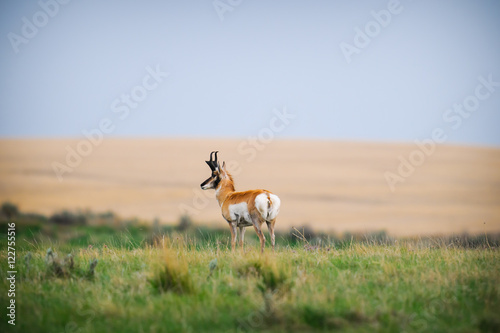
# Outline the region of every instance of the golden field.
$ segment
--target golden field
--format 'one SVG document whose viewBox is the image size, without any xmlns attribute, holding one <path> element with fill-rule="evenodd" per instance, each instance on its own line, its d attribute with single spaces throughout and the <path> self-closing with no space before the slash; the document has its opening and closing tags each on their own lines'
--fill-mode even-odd
<svg viewBox="0 0 500 333">
<path fill-rule="evenodd" d="M 199 186 L 211 173 L 205 162 L 212 150 L 220 150 L 219 158 L 226 161 L 234 176 L 237 190 L 264 188 L 275 193 L 283 200 L 276 227 L 286 231 L 292 226 L 308 225 L 317 230 L 341 232 L 350 231 L 359 232 L 383 230 L 395 236 L 464 233 L 500 232 L 500 149 L 440 145 L 413 173 L 391 191 L 384 175 L 387 171 L 396 173 L 400 163 L 399 156 L 407 157 L 419 148 L 414 144 L 363 143 L 296 140 L 275 140 L 254 150 L 246 140 L 199 139 L 105 139 L 81 160 L 80 164 L 58 179 L 53 169 L 53 162 L 66 164 L 67 146 L 75 150 L 81 139 L 46 139 L 0 140 L 0 202 L 10 201 L 18 205 L 20 210 L 48 214 L 65 209 L 90 209 L 96 212 L 112 211 L 123 217 L 134 217 L 150 220 L 157 218 L 163 223 L 177 223 L 179 217 L 186 212 L 198 223 L 225 226 L 213 191 L 202 191 Z"/>
</svg>

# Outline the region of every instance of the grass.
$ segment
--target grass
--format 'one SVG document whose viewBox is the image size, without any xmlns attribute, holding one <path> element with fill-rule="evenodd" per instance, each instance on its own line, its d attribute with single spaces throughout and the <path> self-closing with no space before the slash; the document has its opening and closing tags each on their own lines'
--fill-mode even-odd
<svg viewBox="0 0 500 333">
<path fill-rule="evenodd" d="M 11 205 L 3 205 L 0 213 L 0 255 L 3 265 L 0 270 L 0 306 L 3 310 L 0 325 L 1 332 L 269 332 L 296 331 L 388 332 L 500 332 L 500 235 L 466 235 L 409 239 L 394 239 L 381 232 L 367 235 L 346 234 L 342 237 L 331 234 L 316 234 L 306 227 L 277 235 L 277 251 L 273 254 L 268 243 L 264 256 L 259 254 L 257 237 L 253 232 L 247 233 L 245 251 L 230 252 L 229 231 L 196 226 L 186 217 L 176 226 L 164 226 L 152 223 L 122 220 L 111 213 L 102 214 L 66 212 L 49 217 L 21 213 Z M 7 325 L 6 309 L 9 301 L 7 294 L 7 226 L 8 219 L 16 221 L 16 326 Z"/>
<path fill-rule="evenodd" d="M 54 241 L 47 238 L 23 238 L 18 236 L 16 256 L 16 326 L 7 325 L 6 314 L 8 284 L 5 267 L 7 260 L 5 237 L 0 240 L 2 269 L 0 274 L 2 318 L 0 328 L 2 332 L 242 332 L 322 331 L 367 332 L 500 332 L 500 255 L 498 247 L 473 248 L 449 246 L 449 242 L 409 240 L 386 244 L 353 242 L 315 246 L 309 244 L 281 242 L 273 254 L 267 246 L 265 255 L 260 255 L 255 241 L 246 244 L 245 253 L 229 251 L 223 237 L 200 240 L 180 234 L 157 238 L 155 242 L 141 241 L 127 231 L 117 233 L 106 230 L 108 239 L 90 235 L 75 243 L 71 238 Z M 57 261 L 47 259 L 49 247 Z M 93 262 L 98 263 L 89 274 Z"/>
</svg>

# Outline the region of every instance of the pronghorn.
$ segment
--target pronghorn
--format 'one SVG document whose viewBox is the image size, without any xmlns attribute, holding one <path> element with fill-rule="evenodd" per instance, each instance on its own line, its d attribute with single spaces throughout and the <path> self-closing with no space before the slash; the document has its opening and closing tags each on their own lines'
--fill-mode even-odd
<svg viewBox="0 0 500 333">
<path fill-rule="evenodd" d="M 200 185 L 203 190 L 215 189 L 216 197 L 222 212 L 222 217 L 230 224 L 232 250 L 234 250 L 237 237 L 237 226 L 240 230 L 240 245 L 243 250 L 245 227 L 253 225 L 260 240 L 262 254 L 265 246 L 265 238 L 262 229 L 263 222 L 266 222 L 270 235 L 272 248 L 274 252 L 275 242 L 274 227 L 280 207 L 280 200 L 277 196 L 266 190 L 252 190 L 241 192 L 235 192 L 233 177 L 227 172 L 224 161 L 221 167 L 217 159 L 217 151 L 210 153 L 210 161 L 206 161 L 212 171 L 212 175 Z M 215 153 L 215 160 L 212 159 Z"/>
</svg>

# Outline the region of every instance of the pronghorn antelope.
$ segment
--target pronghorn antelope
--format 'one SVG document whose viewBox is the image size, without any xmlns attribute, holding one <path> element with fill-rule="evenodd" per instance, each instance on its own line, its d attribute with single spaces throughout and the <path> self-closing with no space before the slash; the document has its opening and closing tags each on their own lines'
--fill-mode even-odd
<svg viewBox="0 0 500 333">
<path fill-rule="evenodd" d="M 216 197 L 222 212 L 222 216 L 230 224 L 232 250 L 234 250 L 237 237 L 237 226 L 240 230 L 240 245 L 243 250 L 245 227 L 253 226 L 260 240 L 261 248 L 261 252 L 264 252 L 265 242 L 265 238 L 262 229 L 263 222 L 266 222 L 270 235 L 272 247 L 274 252 L 275 242 L 274 227 L 280 207 L 280 200 L 277 196 L 266 190 L 252 190 L 241 192 L 235 192 L 233 177 L 227 172 L 224 161 L 221 167 L 217 159 L 217 151 L 210 153 L 210 161 L 206 161 L 212 171 L 212 175 L 200 185 L 203 190 L 215 189 Z M 215 153 L 215 160 L 212 159 Z"/>
</svg>

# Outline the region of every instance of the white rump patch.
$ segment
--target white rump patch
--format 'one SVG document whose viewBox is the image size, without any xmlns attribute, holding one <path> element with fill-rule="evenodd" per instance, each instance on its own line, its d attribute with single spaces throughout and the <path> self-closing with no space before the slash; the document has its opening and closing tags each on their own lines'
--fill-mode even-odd
<svg viewBox="0 0 500 333">
<path fill-rule="evenodd" d="M 267 213 L 269 214 L 268 217 L 269 220 L 275 219 L 279 213 L 280 209 L 280 206 L 281 202 L 278 196 L 273 194 L 270 194 L 271 204 L 271 208 L 269 212 Z"/>
<path fill-rule="evenodd" d="M 269 194 L 269 198 L 268 200 L 268 194 L 262 193 L 255 197 L 255 205 L 264 220 L 269 221 L 277 217 L 280 207 L 280 201 L 279 197 L 273 194 Z M 269 204 L 269 200 L 271 201 Z"/>
<path fill-rule="evenodd" d="M 266 193 L 262 193 L 258 195 L 257 195 L 255 199 L 255 204 L 256 208 L 260 213 L 263 218 L 266 219 L 267 215 L 268 207 L 268 198 Z"/>
</svg>

